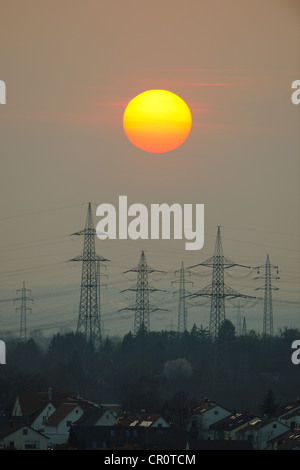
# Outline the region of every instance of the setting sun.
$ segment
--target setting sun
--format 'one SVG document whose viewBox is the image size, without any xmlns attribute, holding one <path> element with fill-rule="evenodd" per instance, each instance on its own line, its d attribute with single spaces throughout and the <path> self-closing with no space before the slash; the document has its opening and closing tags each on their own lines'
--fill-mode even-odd
<svg viewBox="0 0 300 470">
<path fill-rule="evenodd" d="M 186 139 L 190 132 L 192 124 L 192 119 L 190 111 L 186 103 L 178 96 L 170 91 L 162 90 L 148 90 L 138 95 L 129 102 L 125 110 L 123 117 L 123 125 L 125 133 L 131 143 L 138 148 L 151 153 L 162 153 L 170 151 L 180 146 Z"/>
</svg>

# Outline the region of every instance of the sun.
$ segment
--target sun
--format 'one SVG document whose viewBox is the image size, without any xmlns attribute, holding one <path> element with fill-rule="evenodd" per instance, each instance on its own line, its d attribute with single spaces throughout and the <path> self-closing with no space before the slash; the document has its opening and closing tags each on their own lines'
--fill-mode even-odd
<svg viewBox="0 0 300 470">
<path fill-rule="evenodd" d="M 191 130 L 192 124 L 192 117 L 189 108 L 183 99 L 170 91 L 157 89 L 146 91 L 138 95 L 129 102 L 124 112 L 123 119 L 123 127 L 126 135 L 130 142 L 136 147 L 150 153 L 165 153 L 177 148 L 186 140 Z"/>
</svg>

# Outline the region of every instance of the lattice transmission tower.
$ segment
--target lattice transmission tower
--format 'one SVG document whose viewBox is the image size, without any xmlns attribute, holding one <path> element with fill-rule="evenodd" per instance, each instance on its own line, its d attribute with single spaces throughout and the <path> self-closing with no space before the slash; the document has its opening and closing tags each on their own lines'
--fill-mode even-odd
<svg viewBox="0 0 300 470">
<path fill-rule="evenodd" d="M 243 336 L 246 336 L 247 334 L 247 328 L 246 319 L 244 316 L 243 320 L 242 333 Z"/>
<path fill-rule="evenodd" d="M 81 289 L 80 294 L 79 313 L 77 325 L 77 333 L 82 333 L 88 342 L 94 347 L 100 347 L 102 343 L 101 318 L 100 279 L 100 263 L 110 261 L 102 256 L 96 254 L 95 247 L 95 241 L 96 231 L 94 227 L 91 206 L 89 202 L 85 226 L 86 227 L 82 230 L 71 235 L 83 236 L 83 253 L 70 260 L 71 261 L 82 262 Z"/>
<path fill-rule="evenodd" d="M 17 307 L 15 311 L 20 312 L 20 340 L 23 341 L 27 341 L 27 312 L 32 310 L 27 304 L 28 301 L 33 302 L 33 298 L 29 297 L 31 296 L 31 290 L 27 289 L 25 286 L 25 282 L 23 282 L 23 284 L 22 288 L 17 290 L 16 293 L 17 295 L 21 294 L 21 295 L 13 300 L 17 301 L 21 301 L 21 303 L 20 307 Z"/>
<path fill-rule="evenodd" d="M 154 292 L 163 291 L 163 290 L 155 288 L 149 285 L 148 275 L 157 272 L 164 272 L 151 268 L 147 263 L 145 254 L 143 250 L 137 267 L 131 269 L 124 272 L 124 273 L 133 272 L 137 272 L 137 282 L 135 287 L 122 290 L 121 292 L 130 291 L 136 292 L 136 298 L 134 306 L 120 309 L 119 311 L 130 310 L 134 311 L 134 334 L 141 334 L 150 332 L 150 314 L 159 310 L 166 310 L 151 305 L 150 300 L 150 294 Z"/>
<path fill-rule="evenodd" d="M 272 290 L 279 290 L 279 288 L 272 286 L 272 280 L 279 279 L 279 276 L 272 275 L 272 269 L 276 269 L 277 275 L 279 274 L 279 270 L 278 266 L 272 265 L 270 263 L 269 253 L 267 256 L 265 265 L 259 266 L 256 267 L 258 275 L 260 273 L 260 269 L 265 268 L 265 275 L 256 277 L 255 279 L 264 279 L 265 282 L 263 287 L 259 287 L 255 290 L 264 290 L 264 302 L 263 325 L 263 336 L 273 336 L 273 309 L 272 294 Z"/>
<path fill-rule="evenodd" d="M 209 331 L 212 338 L 216 338 L 219 332 L 219 328 L 225 319 L 225 298 L 233 299 L 236 298 L 254 299 L 255 297 L 242 294 L 224 284 L 224 274 L 225 270 L 234 267 L 241 267 L 251 269 L 251 266 L 240 265 L 223 256 L 223 251 L 221 238 L 220 225 L 217 229 L 217 234 L 214 252 L 214 255 L 205 261 L 196 265 L 191 266 L 190 269 L 194 268 L 198 266 L 203 266 L 212 268 L 212 284 L 191 295 L 191 297 L 197 297 L 202 296 L 211 298 L 211 302 L 209 326 Z"/>
<path fill-rule="evenodd" d="M 181 270 L 175 271 L 175 275 L 179 274 L 179 278 L 171 282 L 173 283 L 179 283 L 178 296 L 178 315 L 177 332 L 182 333 L 187 330 L 187 300 L 186 298 L 188 293 L 186 290 L 186 283 L 193 284 L 192 281 L 186 279 L 186 274 L 189 274 L 190 272 L 184 268 L 184 264 L 182 261 Z"/>
</svg>

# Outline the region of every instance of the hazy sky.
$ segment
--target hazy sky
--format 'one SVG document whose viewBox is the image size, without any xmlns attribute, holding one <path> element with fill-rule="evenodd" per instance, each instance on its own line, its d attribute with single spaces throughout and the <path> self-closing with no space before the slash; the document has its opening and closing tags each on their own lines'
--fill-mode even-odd
<svg viewBox="0 0 300 470">
<path fill-rule="evenodd" d="M 84 226 L 88 201 L 92 201 L 94 212 L 98 204 L 108 202 L 117 205 L 118 195 L 127 195 L 130 203 L 205 203 L 205 245 L 200 252 L 185 252 L 183 242 L 153 241 L 143 242 L 97 241 L 97 252 L 111 260 L 107 269 L 109 287 L 103 293 L 103 316 L 105 325 L 111 334 L 131 328 L 131 315 L 121 321 L 113 311 L 128 302 L 118 291 L 135 281 L 121 272 L 138 264 L 141 249 L 145 249 L 148 261 L 153 267 L 167 271 L 163 279 L 155 278 L 169 289 L 173 271 L 179 268 L 182 260 L 188 266 L 212 256 L 217 228 L 221 224 L 224 254 L 239 263 L 254 266 L 264 264 L 268 252 L 272 263 L 280 267 L 279 291 L 274 293 L 274 325 L 300 326 L 299 316 L 300 248 L 299 243 L 300 107 L 291 103 L 291 82 L 300 78 L 300 3 L 296 0 L 155 0 L 75 1 L 1 0 L 0 39 L 0 79 L 5 81 L 7 89 L 7 104 L 0 107 L 1 182 L 0 187 L 0 293 L 3 299 L 13 296 L 24 280 L 36 299 L 29 324 L 37 328 L 53 324 L 76 325 L 79 293 L 75 288 L 71 297 L 55 295 L 69 286 L 80 283 L 80 267 L 65 262 L 82 251 L 82 241 L 68 236 Z M 127 103 L 140 92 L 155 88 L 167 89 L 181 96 L 190 108 L 193 120 L 192 131 L 186 142 L 176 150 L 163 154 L 150 154 L 137 149 L 127 139 L 122 128 L 122 116 Z M 19 328 L 14 304 L 4 302 L 0 306 L 0 330 Z M 155 317 L 162 327 L 176 326 L 176 298 L 169 294 L 157 302 L 165 307 L 171 302 L 175 309 L 171 313 Z M 230 286 L 251 295 L 263 282 L 239 278 L 236 271 L 236 277 L 226 279 Z M 261 301 L 252 315 L 246 311 L 248 325 L 261 329 L 263 305 Z M 208 325 L 209 305 L 205 308 L 197 307 L 190 323 Z M 195 292 L 210 282 L 210 271 L 207 277 L 193 279 Z M 42 287 L 52 286 L 52 296 L 41 298 Z M 235 314 L 233 309 L 227 313 L 232 320 Z"/>
</svg>

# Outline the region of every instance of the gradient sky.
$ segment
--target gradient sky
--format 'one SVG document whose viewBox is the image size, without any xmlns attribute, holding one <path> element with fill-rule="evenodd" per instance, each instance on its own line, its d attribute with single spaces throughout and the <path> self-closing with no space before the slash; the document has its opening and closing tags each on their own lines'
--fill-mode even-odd
<svg viewBox="0 0 300 470">
<path fill-rule="evenodd" d="M 7 89 L 7 104 L 0 107 L 1 182 L 0 187 L 0 293 L 3 299 L 13 296 L 24 280 L 36 299 L 29 323 L 32 328 L 46 327 L 55 323 L 75 327 L 77 319 L 79 292 L 75 289 L 71 297 L 41 297 L 45 293 L 56 293 L 80 282 L 80 267 L 65 262 L 82 251 L 82 241 L 68 236 L 84 226 L 88 201 L 92 201 L 94 210 L 98 204 L 106 202 L 117 205 L 118 195 L 127 195 L 130 203 L 205 203 L 205 246 L 200 252 L 185 252 L 183 242 L 153 241 L 143 242 L 97 242 L 97 252 L 111 260 L 107 269 L 109 276 L 107 290 L 103 292 L 103 319 L 110 334 L 126 331 L 132 317 L 128 314 L 121 322 L 113 312 L 129 300 L 117 294 L 111 299 L 110 292 L 129 286 L 135 280 L 120 273 L 138 264 L 141 249 L 145 249 L 148 261 L 154 268 L 166 270 L 170 275 L 156 281 L 169 287 L 173 271 L 179 268 L 182 260 L 188 266 L 204 260 L 213 254 L 217 226 L 221 224 L 224 254 L 239 263 L 253 266 L 265 264 L 267 252 L 273 264 L 280 265 L 280 291 L 274 293 L 274 325 L 300 326 L 299 306 L 300 258 L 299 178 L 300 174 L 300 106 L 291 104 L 291 82 L 300 78 L 300 3 L 296 0 L 217 0 L 87 1 L 65 0 L 48 2 L 12 0 L 1 0 L 0 39 L 1 80 L 5 81 Z M 137 149 L 127 139 L 122 128 L 122 116 L 127 103 L 140 92 L 155 88 L 168 89 L 183 98 L 190 107 L 193 119 L 192 131 L 186 142 L 176 150 L 165 154 L 149 154 Z M 18 330 L 18 318 L 13 304 L 4 302 L 0 306 L 0 331 L 9 328 Z M 236 277 L 228 279 L 228 285 L 254 296 L 254 288 L 264 283 Z M 261 302 L 252 314 L 246 311 L 248 326 L 262 330 L 262 308 Z M 176 298 L 172 298 L 173 312 L 155 317 L 164 328 L 176 323 Z M 209 308 L 197 308 L 189 324 L 208 325 Z M 196 291 L 210 282 L 210 276 L 194 279 Z M 165 307 L 170 302 L 162 297 L 159 303 Z M 235 310 L 228 312 L 229 319 L 234 319 Z"/>
</svg>

